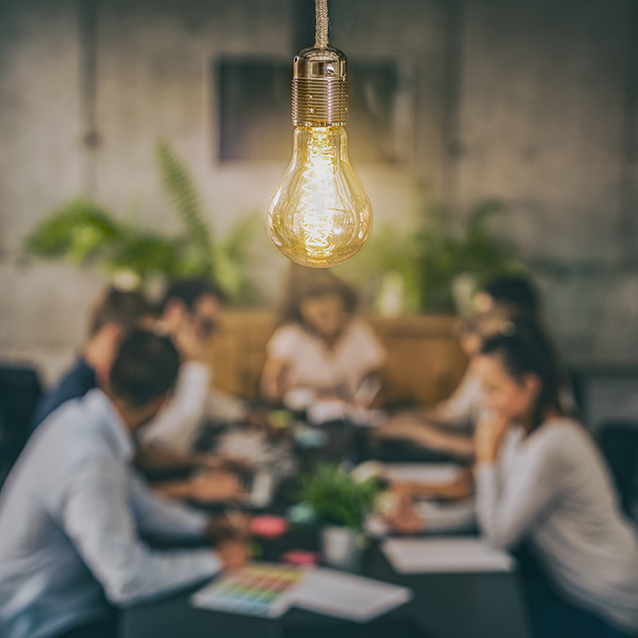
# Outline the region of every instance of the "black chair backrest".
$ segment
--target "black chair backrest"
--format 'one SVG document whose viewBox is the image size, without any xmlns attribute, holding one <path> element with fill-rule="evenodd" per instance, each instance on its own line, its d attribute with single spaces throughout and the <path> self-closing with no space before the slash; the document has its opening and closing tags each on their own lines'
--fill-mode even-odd
<svg viewBox="0 0 638 638">
<path fill-rule="evenodd" d="M 43 391 L 41 382 L 37 371 L 30 367 L 11 365 L 0 365 L 0 485 L 21 451 L 28 437 L 29 427 L 34 411 Z"/>
<path fill-rule="evenodd" d="M 638 422 L 622 421 L 607 421 L 598 428 L 598 434 L 597 438 L 601 449 L 607 461 L 617 488 L 622 508 L 629 517 L 635 515 L 634 505 L 638 499 Z"/>
</svg>

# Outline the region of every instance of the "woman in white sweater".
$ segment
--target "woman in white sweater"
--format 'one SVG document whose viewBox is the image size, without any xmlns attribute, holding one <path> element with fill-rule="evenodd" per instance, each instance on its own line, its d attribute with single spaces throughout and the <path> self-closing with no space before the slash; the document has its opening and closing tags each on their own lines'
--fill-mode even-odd
<svg viewBox="0 0 638 638">
<path fill-rule="evenodd" d="M 544 625 L 543 638 L 553 635 L 570 636 L 638 636 L 638 540 L 636 532 L 621 514 L 608 472 L 590 436 L 581 424 L 562 413 L 559 398 L 559 378 L 551 345 L 537 327 L 520 324 L 509 335 L 500 335 L 486 341 L 476 367 L 483 385 L 483 399 L 488 415 L 480 421 L 475 435 L 477 516 L 483 533 L 489 542 L 498 547 L 511 548 L 525 542 L 561 598 L 567 603 L 557 616 L 556 610 L 540 610 L 553 615 L 552 625 Z M 543 626 L 542 620 L 532 618 L 536 628 Z M 540 611 L 531 608 L 532 616 Z"/>
</svg>

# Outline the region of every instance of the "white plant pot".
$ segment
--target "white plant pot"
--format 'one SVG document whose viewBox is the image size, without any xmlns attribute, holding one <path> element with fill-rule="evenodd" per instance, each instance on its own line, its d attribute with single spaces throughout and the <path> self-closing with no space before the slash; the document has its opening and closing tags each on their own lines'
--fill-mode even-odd
<svg viewBox="0 0 638 638">
<path fill-rule="evenodd" d="M 340 569 L 347 570 L 355 570 L 359 568 L 365 547 L 364 546 L 362 534 L 359 532 L 346 527 L 336 526 L 327 526 L 322 529 L 321 535 L 322 545 L 322 551 L 325 562 L 330 566 Z"/>
</svg>

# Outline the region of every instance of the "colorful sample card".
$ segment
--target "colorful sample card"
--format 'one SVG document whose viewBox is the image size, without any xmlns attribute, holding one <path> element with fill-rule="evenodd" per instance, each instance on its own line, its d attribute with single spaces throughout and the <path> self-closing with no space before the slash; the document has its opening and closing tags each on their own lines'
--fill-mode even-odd
<svg viewBox="0 0 638 638">
<path fill-rule="evenodd" d="M 281 616 L 294 604 L 293 594 L 298 586 L 304 581 L 306 572 L 302 569 L 270 563 L 253 563 L 227 576 L 223 576 L 194 594 L 191 599 L 192 604 L 197 607 L 242 614 L 262 616 L 273 618 Z"/>
</svg>

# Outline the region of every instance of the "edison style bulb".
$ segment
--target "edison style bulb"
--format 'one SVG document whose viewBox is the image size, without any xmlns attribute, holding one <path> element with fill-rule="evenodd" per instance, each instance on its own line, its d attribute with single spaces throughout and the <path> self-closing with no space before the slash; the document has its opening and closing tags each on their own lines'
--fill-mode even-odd
<svg viewBox="0 0 638 638">
<path fill-rule="evenodd" d="M 295 130 L 293 156 L 290 166 L 274 192 L 267 211 L 267 225 L 269 236 L 277 248 L 295 263 L 312 267 L 326 267 L 338 265 L 353 257 L 365 243 L 370 233 L 373 217 L 371 203 L 348 162 L 346 133 L 343 127 L 300 127 Z"/>
<path fill-rule="evenodd" d="M 319 268 L 339 265 L 354 256 L 362 247 L 370 234 L 373 218 L 371 203 L 350 165 L 347 152 L 347 136 L 344 128 L 347 112 L 346 58 L 342 52 L 332 48 L 320 49 L 304 49 L 295 59 L 293 85 L 293 121 L 295 125 L 293 156 L 289 167 L 274 192 L 267 209 L 266 222 L 268 233 L 275 246 L 290 259 L 300 265 Z"/>
</svg>

